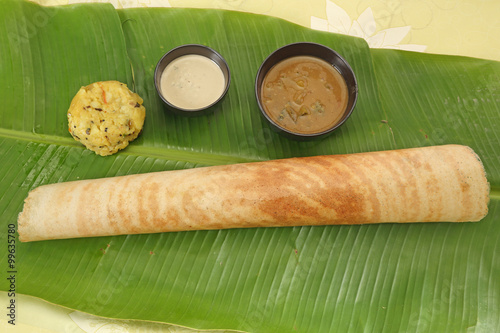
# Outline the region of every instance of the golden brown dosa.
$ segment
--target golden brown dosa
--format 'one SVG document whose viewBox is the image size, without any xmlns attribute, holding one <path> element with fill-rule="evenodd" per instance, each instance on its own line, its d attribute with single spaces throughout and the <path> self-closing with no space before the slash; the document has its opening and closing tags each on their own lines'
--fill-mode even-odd
<svg viewBox="0 0 500 333">
<path fill-rule="evenodd" d="M 342 155 L 308 157 L 142 174 L 92 180 L 84 180 L 40 186 L 30 192 L 18 220 L 18 230 L 21 241 L 28 241 L 80 237 L 211 229 L 287 226 L 400 222 L 478 221 L 488 213 L 489 187 L 482 163 L 470 147 L 456 145 L 431 147 Z"/>
</svg>

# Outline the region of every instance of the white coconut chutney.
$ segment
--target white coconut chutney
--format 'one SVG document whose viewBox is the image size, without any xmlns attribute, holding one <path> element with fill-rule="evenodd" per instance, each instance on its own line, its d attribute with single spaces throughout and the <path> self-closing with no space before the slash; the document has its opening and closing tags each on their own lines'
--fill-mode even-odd
<svg viewBox="0 0 500 333">
<path fill-rule="evenodd" d="M 171 63 L 167 65 L 162 74 L 160 83 L 161 85 L 161 93 L 166 100 L 175 106 L 183 109 L 192 110 L 200 109 L 208 106 L 215 102 L 223 94 L 225 87 L 225 80 L 223 72 L 220 68 L 213 60 L 201 55 L 190 54 L 174 59 Z"/>
</svg>

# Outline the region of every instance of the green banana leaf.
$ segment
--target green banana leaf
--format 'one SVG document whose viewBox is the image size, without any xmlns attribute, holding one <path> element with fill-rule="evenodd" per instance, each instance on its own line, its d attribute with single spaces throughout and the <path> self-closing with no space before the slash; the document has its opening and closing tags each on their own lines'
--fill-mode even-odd
<svg viewBox="0 0 500 333">
<path fill-rule="evenodd" d="M 42 184 L 129 174 L 310 155 L 349 153 L 454 143 L 470 145 L 483 160 L 491 187 L 489 214 L 479 223 L 382 224 L 378 225 L 272 228 L 201 231 L 15 243 L 16 293 L 31 295 L 63 306 L 107 317 L 156 321 L 203 329 L 230 329 L 253 332 L 500 332 L 500 63 L 478 59 L 387 50 L 370 50 L 362 39 L 310 30 L 275 18 L 229 11 L 193 9 L 136 9 L 116 10 L 110 5 L 96 4 L 44 7 L 24 1 L 0 0 L 0 221 L 2 225 L 0 262 L 3 272 L 9 270 L 7 236 L 9 225 L 15 224 L 28 191 Z M 321 141 L 294 142 L 272 132 L 259 113 L 253 90 L 255 75 L 262 60 L 277 47 L 297 41 L 312 41 L 332 47 L 347 59 L 355 71 L 360 88 L 358 104 L 351 118 L 333 135 Z M 113 156 L 101 157 L 85 149 L 67 133 L 66 110 L 79 87 L 97 80 L 121 80 L 144 98 L 147 114 L 143 134 L 126 149 Z M 232 71 L 232 83 L 225 101 L 214 114 L 190 119 L 166 113 L 154 89 L 153 73 L 157 60 L 170 49 L 184 43 L 199 43 L 211 46 L 226 58 Z M 0 278 L 0 290 L 10 290 L 9 280 Z"/>
</svg>

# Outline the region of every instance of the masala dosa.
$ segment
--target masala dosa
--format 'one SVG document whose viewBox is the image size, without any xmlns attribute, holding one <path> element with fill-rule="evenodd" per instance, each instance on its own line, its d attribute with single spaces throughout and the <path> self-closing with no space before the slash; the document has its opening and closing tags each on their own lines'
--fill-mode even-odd
<svg viewBox="0 0 500 333">
<path fill-rule="evenodd" d="M 440 146 L 340 155 L 306 157 L 132 175 L 91 180 L 74 181 L 40 186 L 29 193 L 18 219 L 19 240 L 25 241 L 113 235 L 233 228 L 319 225 L 345 225 L 349 224 L 423 222 L 453 222 L 478 221 L 488 213 L 489 184 L 481 161 L 470 147 L 457 145 Z"/>
</svg>

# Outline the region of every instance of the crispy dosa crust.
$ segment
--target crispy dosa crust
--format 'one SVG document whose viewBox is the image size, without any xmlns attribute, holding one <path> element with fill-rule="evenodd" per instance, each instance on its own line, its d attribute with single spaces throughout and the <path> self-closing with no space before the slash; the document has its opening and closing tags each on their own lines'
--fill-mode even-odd
<svg viewBox="0 0 500 333">
<path fill-rule="evenodd" d="M 18 220 L 18 232 L 22 241 L 113 235 L 213 229 L 310 225 L 423 222 L 450 222 L 479 221 L 488 213 L 489 187 L 482 163 L 470 147 L 457 145 L 428 147 L 354 154 L 294 158 L 261 162 L 151 173 L 100 179 L 68 182 L 41 186 L 30 192 Z"/>
</svg>

